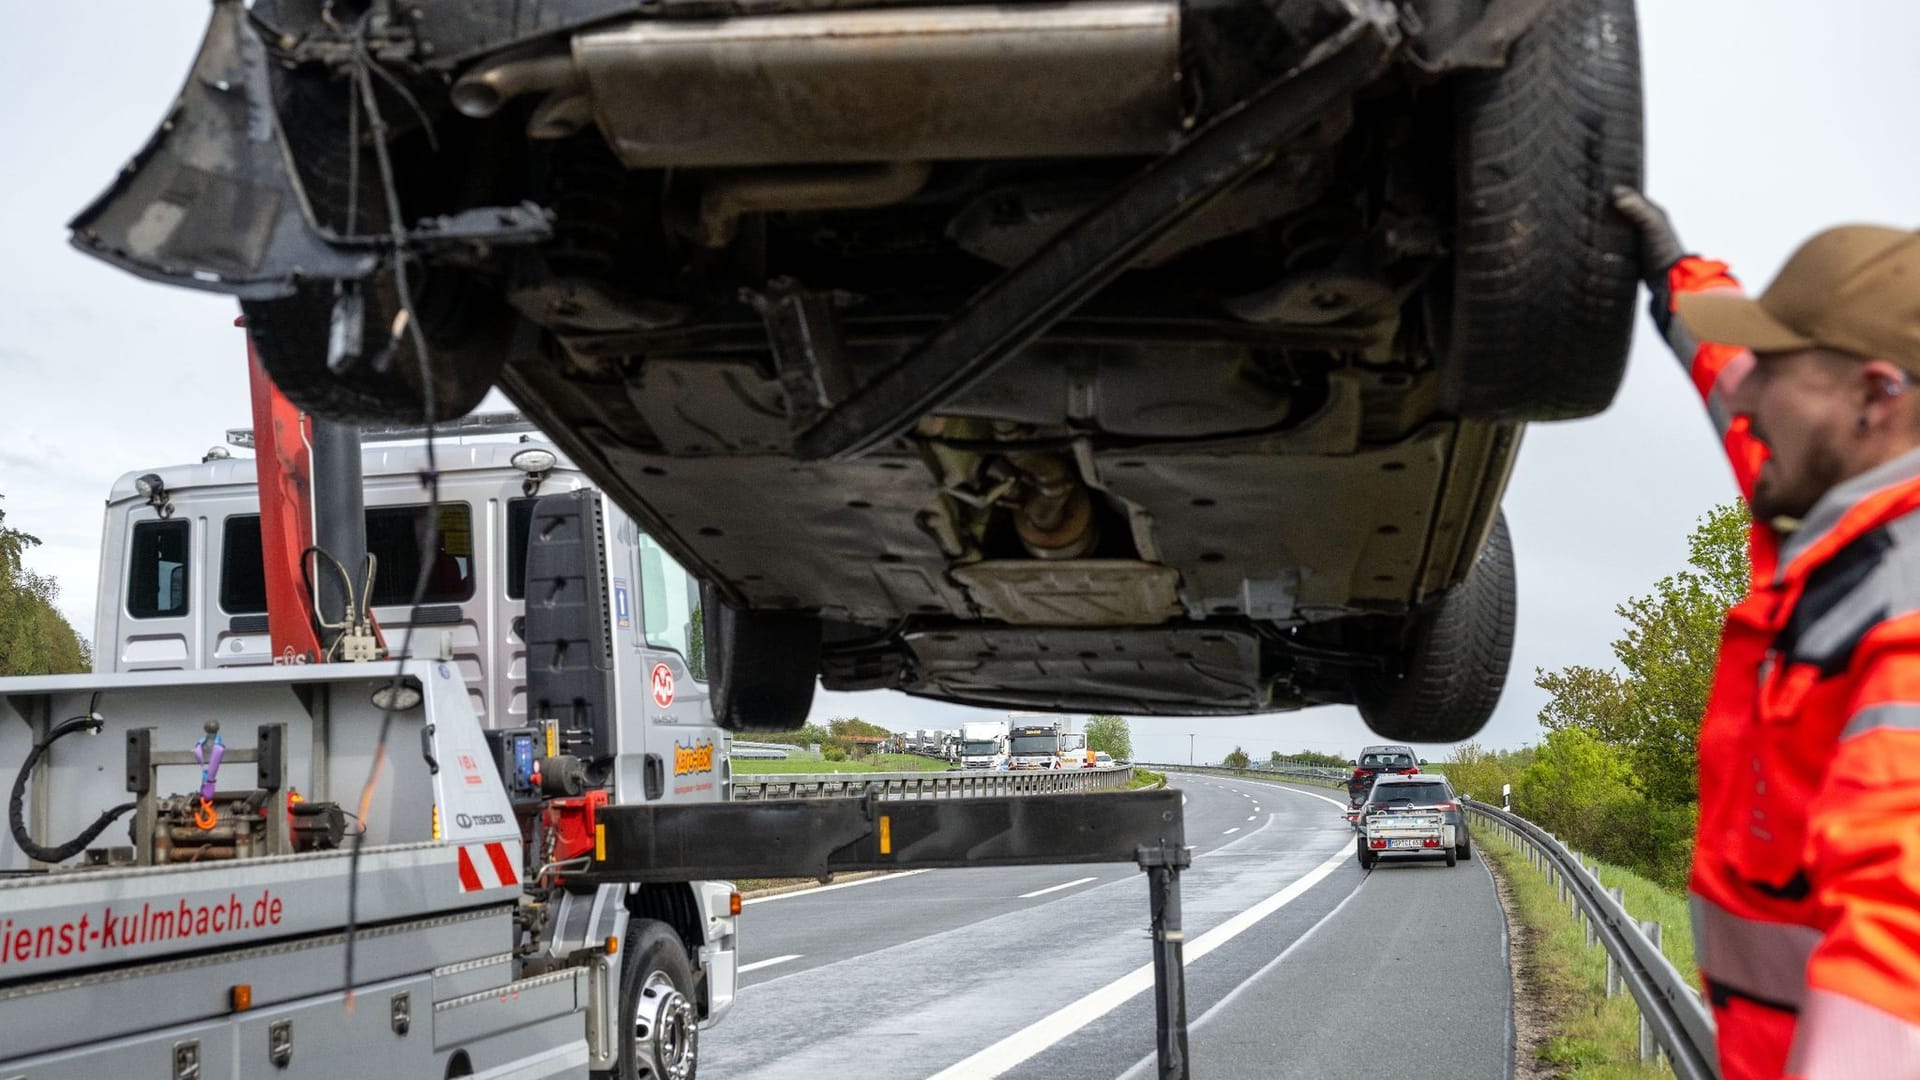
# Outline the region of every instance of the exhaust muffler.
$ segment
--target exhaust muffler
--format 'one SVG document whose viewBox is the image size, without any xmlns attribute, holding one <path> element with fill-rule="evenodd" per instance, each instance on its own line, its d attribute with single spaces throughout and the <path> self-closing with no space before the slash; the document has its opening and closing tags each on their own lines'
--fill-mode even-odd
<svg viewBox="0 0 1920 1080">
<path fill-rule="evenodd" d="M 1073 4 L 906 8 L 692 20 L 635 20 L 574 36 L 569 54 L 521 55 L 481 64 L 454 84 L 454 104 L 470 116 L 489 116 L 519 94 L 542 93 L 548 98 L 528 134 L 548 138 L 571 133 L 553 117 L 584 118 L 581 97 L 618 157 L 631 168 L 706 167 L 1150 154 L 1164 152 L 1181 133 L 1178 4 L 1161 0 L 1119 0 Z"/>
</svg>

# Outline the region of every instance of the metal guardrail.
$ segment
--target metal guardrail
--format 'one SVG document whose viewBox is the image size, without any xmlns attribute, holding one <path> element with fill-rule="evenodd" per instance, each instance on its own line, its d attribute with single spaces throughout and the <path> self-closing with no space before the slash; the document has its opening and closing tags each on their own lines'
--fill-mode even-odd
<svg viewBox="0 0 1920 1080">
<path fill-rule="evenodd" d="M 1351 769 L 1314 766 L 1273 765 L 1242 769 L 1207 765 L 1203 766 L 1169 763 L 1135 762 L 1141 767 L 1157 771 L 1169 770 L 1234 776 L 1258 779 L 1295 779 L 1344 787 Z"/>
<path fill-rule="evenodd" d="M 729 744 L 729 753 L 734 757 L 746 759 L 787 759 L 792 753 L 804 751 L 804 748 L 787 744 L 754 742 L 735 739 Z"/>
<path fill-rule="evenodd" d="M 1529 861 L 1556 885 L 1572 916 L 1584 924 L 1589 945 L 1599 944 L 1607 954 L 1607 994 L 1614 997 L 1623 989 L 1632 996 L 1640 1014 L 1640 1056 L 1643 1062 L 1663 1053 L 1679 1080 L 1719 1080 L 1714 1024 L 1708 1009 L 1689 983 L 1661 951 L 1659 923 L 1636 921 L 1624 907 L 1620 890 L 1606 888 L 1582 858 L 1541 827 L 1511 812 L 1480 801 L 1463 801 L 1466 809 L 1488 823 L 1505 841 L 1525 851 Z M 1344 786 L 1345 770 L 1293 767 L 1251 769 L 1142 763 L 1143 767 L 1261 779 L 1290 779 Z"/>
<path fill-rule="evenodd" d="M 1012 771 L 962 770 L 879 773 L 779 774 L 735 773 L 732 778 L 733 801 L 752 801 L 772 799 L 863 797 L 871 791 L 881 799 L 961 798 L 987 796 L 1050 794 L 1126 788 L 1134 775 L 1131 764 L 1104 768 Z"/>
<path fill-rule="evenodd" d="M 1640 1010 L 1642 1061 L 1652 1057 L 1651 1044 L 1657 1043 L 1679 1080 L 1719 1080 L 1714 1024 L 1708 1009 L 1692 987 L 1661 951 L 1658 923 L 1640 923 L 1625 910 L 1619 889 L 1608 890 L 1579 856 L 1539 826 L 1511 812 L 1475 801 L 1464 804 L 1468 811 L 1488 821 L 1503 839 L 1526 850 L 1530 863 L 1543 870 L 1569 904 L 1570 912 L 1585 925 L 1589 945 L 1599 943 L 1607 954 L 1609 996 L 1615 995 L 1623 985 Z"/>
</svg>

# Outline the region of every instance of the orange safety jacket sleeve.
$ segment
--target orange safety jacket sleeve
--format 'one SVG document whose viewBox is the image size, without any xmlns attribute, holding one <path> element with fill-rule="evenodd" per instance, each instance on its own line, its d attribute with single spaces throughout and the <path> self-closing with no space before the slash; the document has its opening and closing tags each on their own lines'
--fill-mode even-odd
<svg viewBox="0 0 1920 1080">
<path fill-rule="evenodd" d="M 1920 614 L 1909 614 L 1875 628 L 1873 637 L 1891 636 L 1899 643 L 1878 649 L 1860 663 L 1862 673 L 1825 780 L 1809 808 L 1806 857 L 1814 890 L 1812 898 L 1828 928 L 1808 959 L 1807 987 L 1788 1064 L 1788 1075 L 1805 1080 L 1873 1077 L 1877 1080 L 1920 1080 Z"/>
<path fill-rule="evenodd" d="M 1725 263 L 1687 255 L 1669 269 L 1665 290 L 1656 289 L 1653 299 L 1654 317 L 1670 349 L 1681 362 L 1719 432 L 1743 499 L 1751 500 L 1753 485 L 1766 456 L 1765 446 L 1751 436 L 1746 418 L 1733 416 L 1725 401 L 1754 363 L 1751 353 L 1742 348 L 1697 341 L 1673 313 L 1678 296 L 1691 293 L 1742 289 Z"/>
</svg>

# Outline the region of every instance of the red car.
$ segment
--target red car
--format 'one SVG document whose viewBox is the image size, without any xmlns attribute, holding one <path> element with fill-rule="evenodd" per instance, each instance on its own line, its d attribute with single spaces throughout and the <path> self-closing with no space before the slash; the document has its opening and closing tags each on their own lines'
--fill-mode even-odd
<svg viewBox="0 0 1920 1080">
<path fill-rule="evenodd" d="M 1364 802 L 1377 776 L 1383 774 L 1411 775 L 1419 773 L 1419 766 L 1424 763 L 1409 746 L 1388 744 L 1364 747 L 1355 761 L 1355 768 L 1348 782 L 1349 804 L 1356 807 Z"/>
</svg>

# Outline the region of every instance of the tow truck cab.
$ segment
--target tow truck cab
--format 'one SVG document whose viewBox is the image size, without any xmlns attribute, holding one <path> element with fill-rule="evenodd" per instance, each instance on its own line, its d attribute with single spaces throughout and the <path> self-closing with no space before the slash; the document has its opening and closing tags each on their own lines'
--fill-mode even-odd
<svg viewBox="0 0 1920 1080">
<path fill-rule="evenodd" d="M 529 657 L 528 591 L 554 579 L 528 567 L 533 536 L 571 507 L 582 526 L 578 573 L 598 577 L 600 661 L 593 665 L 596 759 L 586 801 L 652 805 L 725 801 L 731 798 L 730 735 L 713 724 L 707 700 L 698 584 L 683 568 L 552 448 L 535 439 L 525 422 L 493 415 L 442 426 L 436 447 L 437 503 L 421 487 L 428 454 L 419 432 L 361 433 L 367 551 L 377 562 L 369 603 L 392 656 L 402 651 L 446 682 L 429 705 L 473 714 L 439 722 L 440 734 L 477 727 L 479 748 L 463 745 L 455 766 L 469 784 L 502 785 L 513 810 L 504 827 L 520 843 L 489 852 L 501 881 L 540 882 L 559 826 L 542 817 L 554 803 L 529 765 L 553 753 L 555 725 L 543 730 L 543 708 L 530 704 Z M 393 665 L 307 664 L 305 657 L 275 656 L 270 643 L 256 463 L 218 447 L 197 463 L 129 472 L 114 483 L 106 505 L 93 678 L 184 687 L 215 669 L 251 668 L 331 680 L 355 670 L 386 678 Z M 735 988 L 737 895 L 726 882 L 689 881 L 554 892 L 534 898 L 546 921 L 495 950 L 576 957 L 657 919 L 675 932 L 692 975 L 691 1014 L 653 1018 L 683 1045 L 690 1019 L 709 1027 L 730 1009 Z M 588 1010 L 592 1069 L 615 1068 L 634 1024 L 621 980 L 621 951 L 613 948 L 592 980 L 598 1010 Z M 435 806 L 433 840 L 471 820 L 501 821 L 498 813 L 441 815 Z M 237 698 L 222 680 L 208 680 L 208 711 Z M 0 841 L 0 870 L 27 867 L 24 855 Z M 319 776 L 296 739 L 290 757 L 294 772 Z M 365 769 L 334 778 L 334 800 L 363 781 Z M 408 605 L 422 562 L 431 565 L 421 606 Z M 155 747 L 199 735 L 157 729 Z M 437 515 L 438 543 L 424 551 L 429 515 Z M 228 441 L 250 446 L 247 431 L 232 431 Z M 608 1022 L 616 997 L 623 1018 Z M 335 572 L 318 558 L 313 573 Z"/>
<path fill-rule="evenodd" d="M 633 759 L 613 794 L 619 800 L 644 796 L 641 772 L 657 757 L 671 779 L 657 800 L 725 800 L 731 783 L 727 733 L 709 722 L 697 581 L 551 447 L 524 434 L 515 442 L 493 434 L 529 426 L 495 415 L 475 419 L 471 426 L 490 435 L 462 441 L 460 423 L 437 446 L 439 538 L 417 620 L 408 602 L 419 569 L 429 500 L 419 481 L 428 459 L 418 432 L 365 433 L 362 460 L 368 551 L 377 561 L 370 604 L 390 650 L 399 650 L 411 625 L 413 657 L 449 661 L 461 674 L 475 711 L 489 730 L 527 728 L 526 561 L 530 524 L 539 496 L 583 491 L 600 513 L 602 569 L 615 646 L 612 660 L 620 757 Z M 147 671 L 257 666 L 298 661 L 273 655 L 268 634 L 255 463 L 220 449 L 198 464 L 129 472 L 114 483 L 107 502 L 96 618 L 95 671 Z M 523 470 L 515 460 L 552 463 L 535 474 Z M 250 433 L 240 428 L 228 433 L 236 443 L 250 446 Z"/>
</svg>

